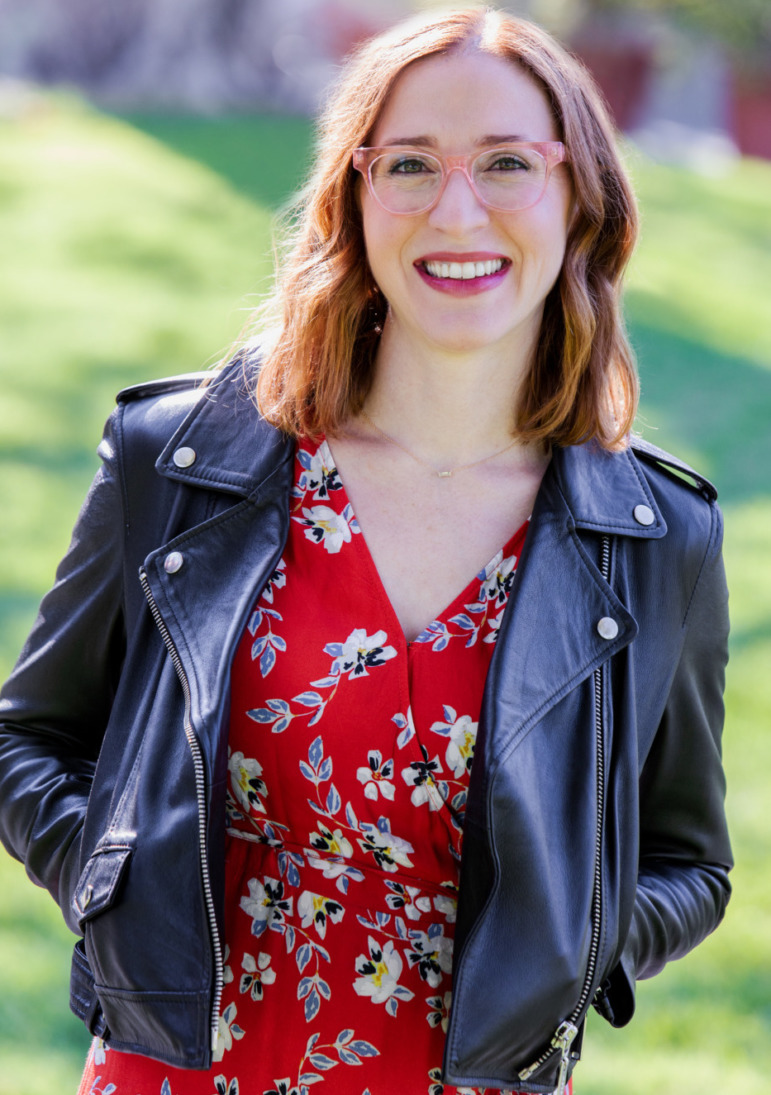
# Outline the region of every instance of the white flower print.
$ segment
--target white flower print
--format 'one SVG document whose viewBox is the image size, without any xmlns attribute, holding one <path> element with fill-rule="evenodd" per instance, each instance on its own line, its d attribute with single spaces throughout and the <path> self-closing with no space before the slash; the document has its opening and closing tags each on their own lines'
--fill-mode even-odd
<svg viewBox="0 0 771 1095">
<path fill-rule="evenodd" d="M 423 761 L 413 761 L 401 771 L 402 776 L 406 784 L 413 787 L 410 799 L 413 805 L 418 807 L 427 802 L 430 810 L 435 811 L 441 809 L 448 797 L 448 789 L 446 783 L 435 778 L 442 770 L 438 756 L 429 761 L 427 749 L 420 745 Z"/>
<path fill-rule="evenodd" d="M 381 793 L 388 801 L 393 801 L 395 793 L 395 786 L 391 781 L 394 769 L 394 763 L 392 759 L 384 762 L 380 750 L 369 750 L 368 755 L 368 765 L 359 767 L 356 774 L 358 779 L 364 786 L 364 794 L 367 799 L 376 800 Z"/>
<path fill-rule="evenodd" d="M 441 1025 L 442 1031 L 446 1034 L 448 1027 L 449 1015 L 452 997 L 452 993 L 449 989 L 441 996 L 436 996 L 428 997 L 426 1001 L 427 1005 L 432 1009 L 426 1017 L 430 1026 L 435 1027 Z"/>
<path fill-rule="evenodd" d="M 389 908 L 396 911 L 402 911 L 408 920 L 416 921 L 420 919 L 423 914 L 431 912 L 431 899 L 427 896 L 421 896 L 421 891 L 419 887 L 411 886 L 405 886 L 392 880 L 385 880 L 386 887 L 391 891 L 386 896 L 386 902 Z"/>
<path fill-rule="evenodd" d="M 457 915 L 457 899 L 452 897 L 440 894 L 435 896 L 433 900 L 435 910 L 443 915 L 446 923 L 455 923 Z"/>
<path fill-rule="evenodd" d="M 230 947 L 225 944 L 223 956 L 223 984 L 227 984 L 232 982 L 234 978 L 231 966 L 229 965 Z"/>
<path fill-rule="evenodd" d="M 261 594 L 261 598 L 271 604 L 273 603 L 275 590 L 284 588 L 287 579 L 286 572 L 286 560 L 282 557 L 276 565 L 276 567 L 270 576 Z M 250 627 L 251 634 L 254 634 L 254 629 Z"/>
<path fill-rule="evenodd" d="M 240 900 L 240 908 L 252 918 L 251 933 L 259 938 L 267 927 L 280 932 L 284 929 L 286 917 L 292 915 L 293 898 L 284 898 L 284 887 L 281 881 L 265 878 L 264 884 L 257 879 L 248 880 L 249 897 L 243 896 Z"/>
<path fill-rule="evenodd" d="M 325 643 L 324 652 L 333 658 L 328 674 L 324 677 L 310 681 L 312 687 L 292 697 L 291 703 L 301 706 L 304 711 L 292 710 L 289 702 L 282 698 L 267 699 L 265 707 L 248 710 L 246 715 L 261 724 L 270 725 L 273 733 L 282 733 L 296 717 L 308 717 L 308 725 L 313 726 L 322 718 L 327 706 L 334 697 L 346 673 L 350 681 L 368 675 L 368 669 L 381 666 L 396 656 L 396 650 L 391 646 L 384 645 L 388 635 L 383 629 L 370 636 L 365 629 L 355 628 L 344 642 Z M 330 690 L 325 699 L 320 690 Z"/>
<path fill-rule="evenodd" d="M 318 544 L 322 543 L 327 553 L 334 554 L 340 552 L 343 544 L 351 541 L 352 534 L 360 531 L 350 504 L 344 508 L 343 512 L 339 514 L 329 506 L 321 505 L 302 509 L 303 517 L 293 517 L 294 520 L 306 525 L 305 534 L 306 538 Z"/>
<path fill-rule="evenodd" d="M 346 858 L 351 858 L 354 850 L 350 842 L 343 834 L 341 829 L 331 830 L 322 823 L 318 823 L 319 832 L 314 831 L 309 836 L 310 843 L 314 849 L 330 853 L 334 856 Z"/>
<path fill-rule="evenodd" d="M 262 767 L 256 759 L 246 758 L 242 752 L 238 751 L 231 755 L 228 762 L 228 769 L 230 773 L 232 790 L 237 800 L 248 813 L 252 809 L 261 813 L 266 813 L 265 807 L 259 796 L 268 796 L 267 788 L 262 778 Z"/>
<path fill-rule="evenodd" d="M 441 983 L 444 974 L 450 974 L 452 966 L 453 940 L 449 937 L 445 936 L 443 926 L 439 924 L 431 924 L 427 933 L 412 928 L 409 933 L 410 948 L 407 952 L 408 962 L 411 968 L 417 965 L 422 979 L 426 981 L 431 988 L 437 988 Z"/>
<path fill-rule="evenodd" d="M 95 1038 L 93 1045 L 93 1059 L 95 1064 L 106 1064 L 106 1055 L 110 1048 L 101 1038 Z"/>
<path fill-rule="evenodd" d="M 517 563 L 517 555 L 512 555 L 506 558 L 501 557 L 500 561 L 494 560 L 492 566 L 488 567 L 483 581 L 480 586 L 479 601 L 493 601 L 499 605 L 504 605 L 513 584 L 515 568 Z"/>
<path fill-rule="evenodd" d="M 276 973 L 270 966 L 271 959 L 269 954 L 260 951 L 256 960 L 251 954 L 245 953 L 242 960 L 242 967 L 245 972 L 241 977 L 239 988 L 240 993 L 248 993 L 255 1002 L 263 1000 L 264 986 L 273 984 L 276 979 Z"/>
<path fill-rule="evenodd" d="M 298 457 L 303 470 L 300 475 L 298 482 L 299 491 L 303 494 L 313 490 L 315 499 L 324 499 L 329 497 L 330 493 L 341 489 L 342 485 L 327 442 L 325 440 L 313 454 L 303 449 L 298 450 Z"/>
<path fill-rule="evenodd" d="M 343 643 L 332 642 L 325 645 L 324 651 L 334 658 L 329 674 L 335 676 L 348 673 L 349 679 L 368 675 L 367 669 L 383 665 L 386 661 L 395 657 L 397 653 L 394 647 L 384 645 L 387 639 L 387 633 L 383 630 L 379 630 L 372 635 L 367 635 L 366 630 L 361 628 L 355 628 Z"/>
<path fill-rule="evenodd" d="M 364 852 L 371 852 L 378 866 L 383 870 L 390 873 L 395 873 L 400 867 L 412 867 L 413 863 L 409 858 L 409 853 L 415 852 L 413 846 L 407 841 L 392 834 L 390 828 L 390 821 L 384 817 L 379 817 L 377 825 L 367 822 L 361 822 L 360 829 L 365 835 L 364 839 L 359 839 L 358 843 Z"/>
<path fill-rule="evenodd" d="M 301 1095 L 300 1087 L 292 1085 L 290 1077 L 279 1079 L 274 1079 L 275 1087 L 264 1092 L 263 1095 Z"/>
<path fill-rule="evenodd" d="M 488 618 L 488 631 L 483 640 L 484 643 L 496 643 L 499 631 L 502 621 L 505 609 L 502 609 L 494 618 Z"/>
<path fill-rule="evenodd" d="M 381 947 L 370 935 L 368 939 L 369 955 L 359 955 L 355 963 L 356 972 L 360 975 L 354 982 L 354 990 L 358 995 L 367 996 L 376 1004 L 385 1003 L 387 1012 L 392 1016 L 396 1014 L 398 1000 L 408 1000 L 413 998 L 414 993 L 397 983 L 403 970 L 403 960 L 396 950 L 393 941 L 389 940 Z"/>
<path fill-rule="evenodd" d="M 239 1040 L 244 1037 L 244 1030 L 235 1023 L 237 1009 L 235 1003 L 230 1003 L 219 1018 L 216 1041 L 212 1056 L 214 1061 L 221 1061 L 227 1051 L 232 1050 L 233 1040 Z"/>
<path fill-rule="evenodd" d="M 214 1082 L 216 1090 L 216 1095 L 239 1095 L 239 1079 L 235 1077 L 228 1083 L 226 1076 L 223 1074 L 214 1078 Z"/>
<path fill-rule="evenodd" d="M 429 1078 L 432 1082 L 428 1088 L 428 1095 L 443 1095 L 444 1091 L 444 1085 L 442 1081 L 442 1070 L 438 1066 L 429 1070 L 428 1074 Z"/>
<path fill-rule="evenodd" d="M 443 709 L 446 722 L 438 721 L 431 725 L 431 731 L 449 738 L 449 742 L 444 759 L 456 779 L 460 779 L 464 773 L 471 769 L 478 726 L 467 714 L 458 718 L 455 709 L 445 704 Z"/>
<path fill-rule="evenodd" d="M 311 849 L 305 849 L 308 864 L 311 868 L 322 870 L 324 879 L 336 880 L 336 887 L 343 893 L 347 893 L 349 881 L 364 881 L 364 875 L 359 869 L 347 864 L 343 858 L 338 856 L 322 857 L 314 854 Z"/>
<path fill-rule="evenodd" d="M 338 902 L 306 890 L 300 896 L 297 903 L 297 911 L 302 918 L 301 927 L 307 928 L 313 925 L 321 939 L 325 938 L 328 920 L 334 923 L 340 922 L 344 915 L 344 907 Z"/>
</svg>

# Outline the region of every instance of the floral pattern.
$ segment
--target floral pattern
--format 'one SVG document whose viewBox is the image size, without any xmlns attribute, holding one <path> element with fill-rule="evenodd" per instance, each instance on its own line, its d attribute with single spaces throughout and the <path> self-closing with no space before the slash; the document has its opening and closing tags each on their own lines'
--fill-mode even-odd
<svg viewBox="0 0 771 1095">
<path fill-rule="evenodd" d="M 468 782 L 473 760 L 484 681 L 526 531 L 523 527 L 413 643 L 407 643 L 383 588 L 326 442 L 298 447 L 288 543 L 248 619 L 231 672 L 231 721 L 227 767 L 224 988 L 211 1070 L 193 1073 L 116 1051 L 95 1040 L 78 1095 L 310 1095 L 379 1095 L 397 1089 L 408 1095 L 477 1095 L 478 1090 L 446 1086 L 440 1068 L 452 1001 L 451 975 L 458 874 Z"/>
</svg>

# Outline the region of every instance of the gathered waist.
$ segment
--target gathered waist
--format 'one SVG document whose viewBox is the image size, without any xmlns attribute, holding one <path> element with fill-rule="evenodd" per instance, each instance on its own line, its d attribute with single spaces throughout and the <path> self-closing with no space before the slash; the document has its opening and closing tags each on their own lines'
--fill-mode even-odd
<svg viewBox="0 0 771 1095">
<path fill-rule="evenodd" d="M 375 846 L 370 860 L 354 855 L 351 844 L 330 833 L 332 847 L 320 848 L 287 841 L 269 840 L 265 836 L 231 826 L 225 834 L 234 840 L 226 849 L 230 870 L 241 875 L 258 873 L 281 884 L 288 891 L 299 887 L 312 890 L 321 896 L 340 899 L 343 894 L 347 902 L 368 909 L 387 909 L 404 914 L 409 919 L 432 908 L 453 920 L 457 899 L 457 879 L 440 880 L 423 878 L 396 861 L 386 847 L 379 848 L 371 834 L 364 833 L 364 841 Z"/>
</svg>

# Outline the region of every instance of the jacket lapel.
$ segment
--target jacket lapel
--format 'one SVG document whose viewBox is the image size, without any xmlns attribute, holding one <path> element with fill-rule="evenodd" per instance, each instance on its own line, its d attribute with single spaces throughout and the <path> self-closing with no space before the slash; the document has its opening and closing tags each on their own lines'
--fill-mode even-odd
<svg viewBox="0 0 771 1095">
<path fill-rule="evenodd" d="M 249 390 L 247 375 L 237 362 L 220 373 L 203 392 L 199 401 L 171 438 L 155 464 L 160 475 L 194 486 L 221 491 L 252 499 L 280 490 L 272 479 L 293 458 L 294 446 L 290 439 L 266 423 L 257 410 Z"/>
<path fill-rule="evenodd" d="M 486 769 L 526 735 L 536 721 L 607 659 L 628 645 L 637 633 L 637 623 L 595 563 L 596 550 L 584 542 L 584 530 L 603 536 L 657 539 L 666 534 L 666 524 L 631 451 L 610 454 L 592 445 L 556 449 L 540 489 L 522 556 L 518 563 L 514 588 L 502 622 L 488 676 L 483 707 L 483 746 L 487 753 Z M 601 620 L 612 620 L 618 630 L 613 638 L 605 638 L 597 626 Z M 647 506 L 646 525 L 635 518 L 635 508 Z"/>
<path fill-rule="evenodd" d="M 187 529 L 149 554 L 144 564 L 151 592 L 176 650 L 189 685 L 191 722 L 200 731 L 214 715 L 212 726 L 216 731 L 228 691 L 228 677 L 234 648 L 248 620 L 258 594 L 268 580 L 283 550 L 288 530 L 294 444 L 260 418 L 244 387 L 224 378 L 209 387 L 166 446 L 155 465 L 160 474 L 184 484 L 236 497 L 212 500 L 212 517 Z M 177 552 L 180 557 L 169 570 L 169 558 Z"/>
</svg>

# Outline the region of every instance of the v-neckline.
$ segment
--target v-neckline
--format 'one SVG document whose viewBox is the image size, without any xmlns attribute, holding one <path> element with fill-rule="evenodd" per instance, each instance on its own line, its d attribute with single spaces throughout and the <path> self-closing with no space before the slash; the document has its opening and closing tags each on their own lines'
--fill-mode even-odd
<svg viewBox="0 0 771 1095">
<path fill-rule="evenodd" d="M 336 473 L 345 507 L 347 505 L 358 530 L 364 557 L 373 579 L 373 586 L 391 618 L 396 623 L 396 634 L 410 654 L 422 646 L 429 648 L 437 629 L 448 616 L 452 615 L 474 597 L 475 589 L 494 574 L 502 561 L 513 553 L 513 548 L 519 540 L 523 540 L 529 526 L 530 516 L 525 520 L 483 568 L 478 571 L 446 606 L 428 622 L 414 638 L 408 638 L 385 586 L 369 546 L 365 532 L 358 520 L 343 480 L 325 436 L 319 444 L 316 451 L 320 454 L 325 465 Z"/>
</svg>

